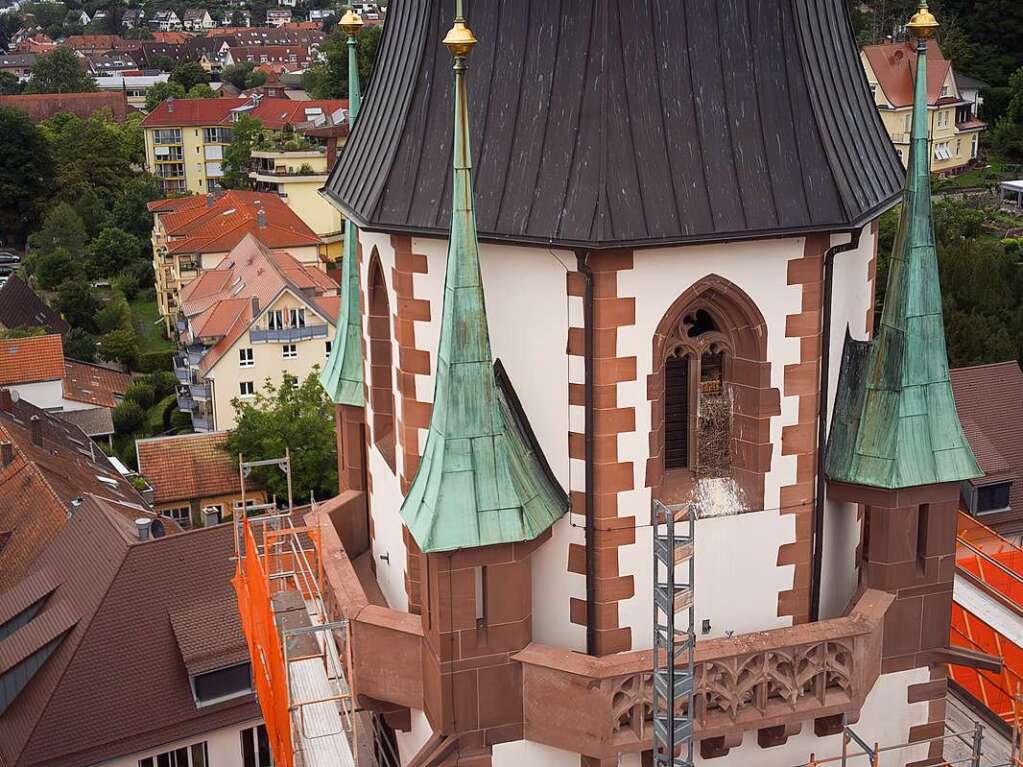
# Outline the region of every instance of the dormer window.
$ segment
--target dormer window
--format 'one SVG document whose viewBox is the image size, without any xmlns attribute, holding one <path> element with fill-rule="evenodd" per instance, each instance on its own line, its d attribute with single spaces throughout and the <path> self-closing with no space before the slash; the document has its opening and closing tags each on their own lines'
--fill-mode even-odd
<svg viewBox="0 0 1023 767">
<path fill-rule="evenodd" d="M 982 514 L 1003 512 L 1010 509 L 1010 496 L 1011 482 L 999 482 L 983 485 L 977 487 L 974 508 L 974 513 L 978 515 Z"/>
<path fill-rule="evenodd" d="M 194 699 L 197 707 L 212 705 L 252 693 L 251 669 L 250 662 L 246 662 L 203 673 L 195 674 L 191 678 Z"/>
</svg>

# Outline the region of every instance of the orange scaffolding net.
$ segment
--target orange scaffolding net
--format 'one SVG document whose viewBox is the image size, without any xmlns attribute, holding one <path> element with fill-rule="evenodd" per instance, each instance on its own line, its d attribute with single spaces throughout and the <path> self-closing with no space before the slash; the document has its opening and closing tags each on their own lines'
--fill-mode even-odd
<svg viewBox="0 0 1023 767">
<path fill-rule="evenodd" d="M 1023 687 L 1023 648 L 957 602 L 952 603 L 951 645 L 969 650 L 981 652 L 1001 658 L 1004 664 L 1000 673 L 954 665 L 948 666 L 951 678 L 1007 723 L 1016 727 L 1020 717 L 1018 693 Z M 1023 551 L 968 515 L 960 512 L 957 532 L 956 565 L 958 576 L 974 584 L 999 604 L 1012 612 L 1023 611 Z"/>
<path fill-rule="evenodd" d="M 288 685 L 281 640 L 275 620 L 271 600 L 270 578 L 248 519 L 241 522 L 241 547 L 244 554 L 239 556 L 236 574 L 232 581 L 237 595 L 242 626 L 248 645 L 257 697 L 262 711 L 269 741 L 277 767 L 293 767 L 294 761 L 288 694 Z"/>
</svg>

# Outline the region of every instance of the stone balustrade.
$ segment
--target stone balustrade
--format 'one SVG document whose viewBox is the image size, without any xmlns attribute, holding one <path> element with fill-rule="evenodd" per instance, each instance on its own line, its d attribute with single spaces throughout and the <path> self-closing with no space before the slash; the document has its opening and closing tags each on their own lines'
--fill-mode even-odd
<svg viewBox="0 0 1023 767">
<path fill-rule="evenodd" d="M 697 738 L 706 757 L 740 743 L 743 733 L 756 729 L 761 746 L 779 745 L 810 719 L 818 731 L 833 729 L 844 713 L 855 722 L 862 703 L 880 673 L 883 619 L 893 597 L 878 591 L 866 591 L 847 616 L 793 627 L 697 642 L 695 714 Z M 514 657 L 523 667 L 524 732 L 527 739 L 605 759 L 620 753 L 651 748 L 651 650 L 595 657 L 534 643 Z"/>
</svg>

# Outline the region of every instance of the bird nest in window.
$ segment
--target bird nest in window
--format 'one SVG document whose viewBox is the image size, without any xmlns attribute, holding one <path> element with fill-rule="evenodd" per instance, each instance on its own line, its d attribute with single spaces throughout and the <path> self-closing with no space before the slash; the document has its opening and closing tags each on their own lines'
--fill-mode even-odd
<svg viewBox="0 0 1023 767">
<path fill-rule="evenodd" d="M 732 405 L 731 398 L 727 390 L 719 394 L 702 396 L 700 402 L 698 452 L 698 478 L 722 477 L 729 476 L 731 472 L 731 431 Z"/>
</svg>

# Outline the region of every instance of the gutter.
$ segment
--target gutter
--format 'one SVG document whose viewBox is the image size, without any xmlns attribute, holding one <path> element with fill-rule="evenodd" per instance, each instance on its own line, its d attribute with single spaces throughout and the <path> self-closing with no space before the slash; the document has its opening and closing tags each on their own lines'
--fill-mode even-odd
<svg viewBox="0 0 1023 767">
<path fill-rule="evenodd" d="M 594 402 L 593 363 L 594 341 L 593 314 L 593 274 L 588 264 L 589 250 L 576 251 L 578 270 L 585 278 L 585 287 L 583 303 L 584 321 L 584 420 L 585 512 L 586 652 L 590 655 L 596 655 L 596 629 L 595 625 L 596 583 L 595 569 L 596 535 L 593 504 L 594 486 L 593 466 L 594 462 L 593 408 Z"/>
<path fill-rule="evenodd" d="M 832 309 L 834 285 L 834 261 L 838 254 L 854 250 L 859 247 L 862 231 L 861 227 L 850 232 L 850 241 L 830 248 L 824 256 L 824 280 L 822 302 L 821 347 L 818 402 L 819 406 L 817 444 L 816 486 L 814 500 L 813 544 L 809 620 L 814 623 L 820 619 L 826 485 L 825 467 L 829 420 L 828 405 L 830 370 Z"/>
</svg>

